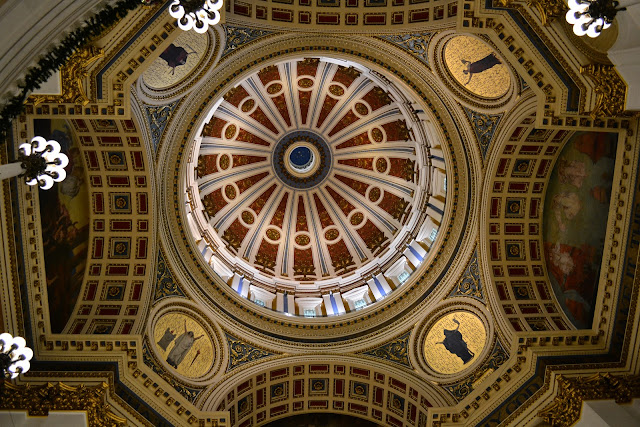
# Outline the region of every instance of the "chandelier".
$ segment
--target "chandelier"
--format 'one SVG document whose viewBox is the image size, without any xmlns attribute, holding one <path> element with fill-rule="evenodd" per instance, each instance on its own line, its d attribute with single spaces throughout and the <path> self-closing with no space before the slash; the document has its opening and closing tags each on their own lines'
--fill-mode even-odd
<svg viewBox="0 0 640 427">
<path fill-rule="evenodd" d="M 0 166 L 0 180 L 17 176 L 23 176 L 28 185 L 38 185 L 44 190 L 50 189 L 54 182 L 62 182 L 66 177 L 66 172 L 64 169 L 69 163 L 68 157 L 63 153 L 60 152 L 61 148 L 59 142 L 52 140 L 46 141 L 43 137 L 36 136 L 32 139 L 30 143 L 23 143 L 19 147 L 18 161 Z"/>
<path fill-rule="evenodd" d="M 219 10 L 222 8 L 223 0 L 174 0 L 169 7 L 169 11 L 170 15 L 178 20 L 178 25 L 182 30 L 187 31 L 193 28 L 197 33 L 204 33 L 208 30 L 208 26 L 217 24 L 221 19 Z"/>
<path fill-rule="evenodd" d="M 29 362 L 33 356 L 33 352 L 32 349 L 26 346 L 26 340 L 23 338 L 18 336 L 14 337 L 8 333 L 2 333 L 0 336 L 0 366 L 2 369 L 4 377 L 12 379 L 16 378 L 20 373 L 25 373 L 29 370 L 30 366 Z"/>
<path fill-rule="evenodd" d="M 47 141 L 42 137 L 37 136 L 32 139 L 30 144 L 28 143 L 21 144 L 19 148 L 20 153 L 18 159 L 23 171 L 21 175 L 25 177 L 27 185 L 39 185 L 44 190 L 51 188 L 54 182 L 60 182 L 64 180 L 66 176 L 65 168 L 69 162 L 68 158 L 65 154 L 60 152 L 61 147 L 57 141 L 51 140 Z"/>
<path fill-rule="evenodd" d="M 612 23 L 617 12 L 625 10 L 625 8 L 618 9 L 619 2 L 616 0 L 598 0 L 594 1 L 588 0 L 568 0 L 569 10 L 566 15 L 566 19 L 568 23 L 573 25 L 573 32 L 578 36 L 588 35 L 590 37 L 594 38 L 600 35 L 601 31 L 608 28 Z"/>
</svg>

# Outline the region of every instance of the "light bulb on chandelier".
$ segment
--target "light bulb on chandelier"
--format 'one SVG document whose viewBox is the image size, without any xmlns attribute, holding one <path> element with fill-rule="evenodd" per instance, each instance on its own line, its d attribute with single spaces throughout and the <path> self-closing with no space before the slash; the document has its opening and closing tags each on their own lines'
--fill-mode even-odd
<svg viewBox="0 0 640 427">
<path fill-rule="evenodd" d="M 26 340 L 18 336 L 14 337 L 8 333 L 2 333 L 0 336 L 0 364 L 5 378 L 12 379 L 16 378 L 19 374 L 27 372 L 30 368 L 30 361 L 33 357 L 33 353 L 32 349 L 26 346 Z"/>
<path fill-rule="evenodd" d="M 568 5 L 570 9 L 566 15 L 566 19 L 569 24 L 573 25 L 573 32 L 578 36 L 587 35 L 592 38 L 598 37 L 602 30 L 610 27 L 617 13 L 627 9 L 623 8 L 616 8 L 620 3 L 616 0 L 598 0 L 594 1 L 586 0 L 569 0 Z"/>
<path fill-rule="evenodd" d="M 174 0 L 169 7 L 169 11 L 170 15 L 178 20 L 178 27 L 183 30 L 187 31 L 192 29 L 198 33 L 205 33 L 208 29 L 209 25 L 213 26 L 220 22 L 221 17 L 219 12 L 223 5 L 223 0 Z"/>
</svg>

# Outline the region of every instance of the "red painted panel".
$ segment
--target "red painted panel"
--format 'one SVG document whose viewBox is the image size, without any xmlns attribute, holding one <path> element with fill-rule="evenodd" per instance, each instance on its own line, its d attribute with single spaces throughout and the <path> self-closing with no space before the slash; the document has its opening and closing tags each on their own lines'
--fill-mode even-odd
<svg viewBox="0 0 640 427">
<path fill-rule="evenodd" d="M 146 238 L 140 238 L 138 239 L 137 250 L 137 256 L 135 256 L 139 259 L 145 259 L 147 256 L 147 243 L 148 239 Z"/>
<path fill-rule="evenodd" d="M 504 158 L 502 158 L 499 162 L 496 174 L 496 176 L 505 176 L 507 172 L 509 163 L 510 163 L 510 159 Z"/>
<path fill-rule="evenodd" d="M 499 217 L 499 215 L 500 203 L 501 199 L 497 197 L 493 197 L 491 200 L 490 213 L 491 218 L 495 218 Z"/>
<path fill-rule="evenodd" d="M 309 369 L 310 374 L 321 374 L 323 373 L 328 374 L 329 372 L 329 365 L 311 365 L 310 364 Z"/>
<path fill-rule="evenodd" d="M 403 391 L 404 393 L 406 390 L 406 384 L 393 378 L 390 378 L 390 386 Z"/>
<path fill-rule="evenodd" d="M 382 388 L 378 387 L 374 387 L 373 399 L 373 403 L 379 406 L 382 406 L 383 402 L 383 397 L 384 391 Z"/>
<path fill-rule="evenodd" d="M 95 238 L 94 241 L 94 245 L 93 258 L 102 258 L 103 256 L 104 243 L 104 239 L 102 238 Z"/>
<path fill-rule="evenodd" d="M 128 176 L 108 176 L 107 178 L 109 186 L 116 187 L 128 186 L 130 185 Z"/>
<path fill-rule="evenodd" d="M 534 260 L 540 260 L 540 255 L 538 241 L 534 240 L 533 240 L 529 242 L 531 259 Z"/>
<path fill-rule="evenodd" d="M 113 220 L 111 221 L 110 222 L 110 227 L 111 231 L 132 231 L 132 224 L 131 220 Z"/>
<path fill-rule="evenodd" d="M 545 282 L 537 281 L 536 284 L 537 289 L 541 299 L 546 300 L 550 299 L 550 296 L 547 289 Z"/>
<path fill-rule="evenodd" d="M 528 276 L 528 272 L 526 266 L 508 266 L 507 268 L 509 276 L 514 277 Z"/>
<path fill-rule="evenodd" d="M 508 234 L 523 234 L 524 232 L 524 224 L 505 224 L 505 233 Z"/>
<path fill-rule="evenodd" d="M 104 213 L 104 198 L 102 193 L 95 193 L 93 194 L 94 204 L 94 212 L 99 214 Z"/>
<path fill-rule="evenodd" d="M 129 266 L 127 265 L 109 265 L 108 267 L 107 265 L 107 270 L 106 274 L 111 276 L 118 275 L 127 275 L 128 273 Z"/>
<path fill-rule="evenodd" d="M 142 283 L 137 282 L 132 285 L 132 290 L 130 300 L 133 301 L 139 301 L 141 296 L 142 287 Z"/>
<path fill-rule="evenodd" d="M 147 197 L 147 193 L 139 193 L 137 194 L 138 200 L 138 212 L 142 214 L 146 214 L 148 211 Z"/>
</svg>

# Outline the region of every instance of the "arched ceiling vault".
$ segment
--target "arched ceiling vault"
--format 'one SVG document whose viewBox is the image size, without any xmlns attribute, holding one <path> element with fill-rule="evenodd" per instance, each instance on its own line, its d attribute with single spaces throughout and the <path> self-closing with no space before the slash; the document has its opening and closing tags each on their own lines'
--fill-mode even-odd
<svg viewBox="0 0 640 427">
<path fill-rule="evenodd" d="M 224 22 L 203 35 L 179 31 L 161 3 L 136 10 L 72 57 L 61 72 L 62 94 L 33 93 L 13 128 L 14 141 L 0 150 L 3 165 L 16 157 L 16 144 L 38 134 L 59 140 L 72 160 L 66 182 L 47 194 L 12 180 L 2 181 L 1 325 L 12 334 L 25 336 L 36 352 L 31 371 L 19 378 L 15 396 L 28 396 L 23 386 L 55 382 L 96 387 L 91 403 L 117 424 L 124 419 L 135 425 L 261 425 L 297 414 L 346 413 L 384 425 L 526 425 L 572 421 L 580 411 L 557 411 L 572 404 L 562 393 L 613 397 L 612 384 L 632 388 L 637 378 L 638 279 L 638 118 L 622 112 L 625 86 L 610 63 L 593 64 L 605 54 L 567 35 L 559 3 L 546 8 L 520 2 L 344 0 L 242 2 L 225 1 Z M 0 399 L 0 408 L 44 408 L 35 394 L 22 400 Z M 59 386 L 77 410 L 86 407 L 85 389 Z"/>
</svg>

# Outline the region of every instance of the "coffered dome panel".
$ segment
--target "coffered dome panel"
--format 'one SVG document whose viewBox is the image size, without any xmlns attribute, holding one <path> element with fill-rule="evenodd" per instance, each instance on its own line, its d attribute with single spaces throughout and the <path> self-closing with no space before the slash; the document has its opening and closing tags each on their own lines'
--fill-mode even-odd
<svg viewBox="0 0 640 427">
<path fill-rule="evenodd" d="M 194 236 L 218 273 L 223 270 L 250 279 L 252 284 L 272 292 L 282 287 L 299 295 L 318 296 L 321 291 L 351 290 L 398 261 L 398 252 L 389 248 L 405 248 L 413 239 L 409 234 L 426 224 L 428 217 L 420 209 L 429 198 L 434 180 L 447 182 L 443 158 L 433 148 L 424 124 L 409 107 L 415 101 L 365 67 L 354 63 L 324 57 L 288 59 L 262 69 L 244 79 L 214 103 L 194 144 L 186 187 L 189 194 L 196 195 L 198 207 L 192 214 Z M 421 261 L 427 258 L 428 247 L 410 247 Z"/>
</svg>

